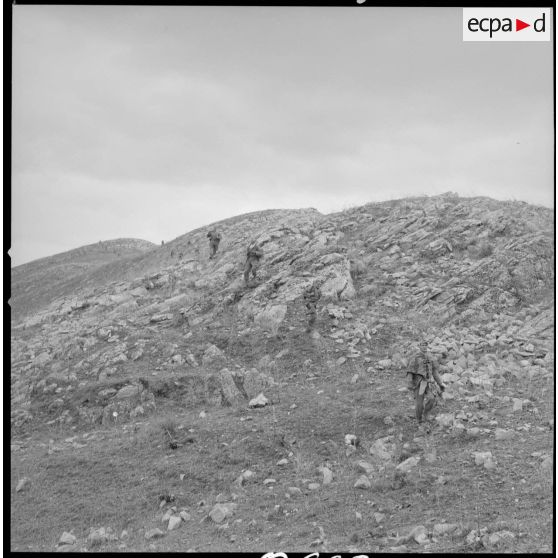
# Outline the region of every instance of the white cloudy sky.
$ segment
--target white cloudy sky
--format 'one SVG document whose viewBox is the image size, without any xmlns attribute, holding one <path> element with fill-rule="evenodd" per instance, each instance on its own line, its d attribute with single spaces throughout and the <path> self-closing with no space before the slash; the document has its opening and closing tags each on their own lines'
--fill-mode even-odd
<svg viewBox="0 0 558 558">
<path fill-rule="evenodd" d="M 457 8 L 150 7 L 118 6 L 13 6 L 13 12 L 12 258 L 15 265 L 85 244 L 118 237 L 137 237 L 159 243 L 211 222 L 255 209 L 314 207 L 325 213 L 368 202 L 413 195 L 454 191 L 464 196 L 483 195 L 553 206 L 552 43 L 462 43 L 462 10 Z"/>
</svg>

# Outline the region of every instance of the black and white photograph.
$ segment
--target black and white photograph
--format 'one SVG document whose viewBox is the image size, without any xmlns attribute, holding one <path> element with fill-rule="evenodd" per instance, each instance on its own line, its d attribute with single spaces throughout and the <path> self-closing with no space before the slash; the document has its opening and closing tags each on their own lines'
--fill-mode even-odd
<svg viewBox="0 0 558 558">
<path fill-rule="evenodd" d="M 289 553 L 351 557 L 381 553 L 555 553 L 555 2 L 536 7 L 381 6 L 365 0 L 335 4 L 58 4 L 15 2 L 4 11 L 11 17 L 11 83 L 6 84 L 11 105 L 9 235 L 9 338 L 10 486 L 10 552 L 250 553 L 287 558 Z"/>
</svg>

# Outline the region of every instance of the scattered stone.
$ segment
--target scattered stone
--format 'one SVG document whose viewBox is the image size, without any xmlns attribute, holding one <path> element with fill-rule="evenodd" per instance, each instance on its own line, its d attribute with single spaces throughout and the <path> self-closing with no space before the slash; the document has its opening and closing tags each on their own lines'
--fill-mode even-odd
<svg viewBox="0 0 558 558">
<path fill-rule="evenodd" d="M 392 363 L 391 359 L 385 359 L 378 361 L 376 364 L 377 368 L 381 370 L 391 368 L 392 364 Z"/>
<path fill-rule="evenodd" d="M 172 313 L 159 313 L 151 316 L 149 321 L 152 323 L 158 323 L 164 321 L 172 320 L 174 318 L 174 314 Z"/>
<path fill-rule="evenodd" d="M 77 540 L 75 536 L 70 532 L 63 532 L 59 540 L 59 545 L 73 545 L 75 544 Z"/>
<path fill-rule="evenodd" d="M 184 510 L 180 512 L 179 515 L 183 522 L 184 520 L 185 522 L 191 520 L 191 515 L 186 511 Z"/>
<path fill-rule="evenodd" d="M 218 372 L 218 378 L 220 386 L 221 404 L 225 406 L 230 406 L 245 405 L 245 396 L 240 392 L 236 383 L 234 374 L 225 367 Z"/>
<path fill-rule="evenodd" d="M 387 461 L 392 459 L 394 450 L 394 446 L 391 442 L 394 438 L 391 436 L 387 436 L 379 439 L 374 442 L 370 448 L 369 453 L 377 457 L 382 460 Z"/>
<path fill-rule="evenodd" d="M 341 365 L 345 363 L 347 359 L 345 359 L 347 358 L 342 356 L 337 359 L 336 362 L 337 365 Z"/>
<path fill-rule="evenodd" d="M 164 513 L 161 519 L 162 524 L 163 523 L 167 523 L 173 515 L 174 514 L 174 510 L 171 508 Z"/>
<path fill-rule="evenodd" d="M 483 537 L 483 544 L 488 547 L 499 546 L 508 542 L 514 541 L 515 537 L 514 533 L 507 531 L 502 531 L 490 534 L 487 538 Z"/>
<path fill-rule="evenodd" d="M 458 524 L 452 524 L 443 523 L 439 524 L 435 524 L 432 531 L 434 536 L 439 536 L 448 534 L 453 532 L 458 528 Z"/>
<path fill-rule="evenodd" d="M 170 531 L 176 529 L 181 525 L 183 520 L 180 516 L 173 516 L 169 519 L 168 528 L 167 526 L 168 531 Z"/>
<path fill-rule="evenodd" d="M 396 469 L 399 471 L 403 473 L 407 473 L 413 468 L 417 465 L 420 460 L 420 456 L 412 456 L 414 457 L 410 457 L 398 465 L 397 465 Z"/>
<path fill-rule="evenodd" d="M 222 504 L 220 503 L 215 505 L 209 513 L 209 517 L 216 523 L 221 523 L 228 517 L 232 516 L 238 504 L 233 503 Z"/>
<path fill-rule="evenodd" d="M 375 512 L 373 515 L 374 519 L 378 524 L 382 522 L 385 519 L 386 515 L 386 514 L 378 512 Z"/>
<path fill-rule="evenodd" d="M 151 539 L 160 538 L 164 536 L 164 532 L 162 531 L 158 528 L 154 528 L 147 531 L 146 531 L 145 535 L 145 539 L 149 540 Z"/>
<path fill-rule="evenodd" d="M 354 485 L 354 488 L 365 489 L 367 489 L 371 488 L 371 483 L 369 479 L 366 475 L 361 475 L 357 480 Z"/>
<path fill-rule="evenodd" d="M 471 530 L 466 537 L 465 541 L 466 541 L 467 545 L 472 545 L 479 541 L 480 541 L 479 531 L 475 530 Z"/>
<path fill-rule="evenodd" d="M 88 543 L 93 547 L 95 546 L 99 546 L 106 542 L 108 539 L 106 531 L 104 527 L 102 527 L 97 529 L 91 528 L 90 532 L 87 538 Z"/>
<path fill-rule="evenodd" d="M 297 487 L 288 487 L 287 492 L 290 496 L 295 496 L 302 495 L 302 491 Z"/>
<path fill-rule="evenodd" d="M 356 384 L 359 378 L 359 374 L 356 374 L 356 373 L 352 376 L 351 380 L 351 384 Z"/>
<path fill-rule="evenodd" d="M 276 484 L 276 479 L 270 478 L 263 480 L 263 484 L 267 486 L 270 485 Z"/>
<path fill-rule="evenodd" d="M 500 428 L 496 428 L 495 433 L 495 439 L 498 440 L 510 440 L 514 438 L 516 433 L 512 430 L 507 430 Z"/>
<path fill-rule="evenodd" d="M 436 420 L 440 426 L 444 427 L 448 427 L 453 425 L 454 423 L 454 414 L 452 413 L 443 413 L 436 416 Z"/>
<path fill-rule="evenodd" d="M 357 436 L 352 434 L 346 434 L 344 438 L 345 444 L 349 446 L 355 446 L 355 447 L 359 445 L 359 441 Z"/>
<path fill-rule="evenodd" d="M 323 467 L 318 467 L 318 471 L 322 472 L 323 478 L 323 484 L 325 485 L 330 484 L 333 480 L 333 473 L 329 468 L 322 466 Z"/>
<path fill-rule="evenodd" d="M 16 488 L 16 492 L 19 492 L 25 489 L 29 485 L 30 481 L 30 479 L 28 477 L 24 477 L 18 481 Z"/>
<path fill-rule="evenodd" d="M 264 393 L 260 393 L 259 395 L 251 400 L 250 401 L 248 406 L 251 408 L 259 408 L 264 407 L 269 404 L 269 400 L 262 394 Z"/>
<path fill-rule="evenodd" d="M 281 458 L 277 463 L 278 466 L 284 466 L 289 464 L 289 460 L 286 458 Z"/>
<path fill-rule="evenodd" d="M 319 489 L 321 485 L 318 483 L 312 483 L 308 484 L 308 489 L 311 490 L 317 490 Z"/>
<path fill-rule="evenodd" d="M 126 399 L 138 396 L 141 390 L 141 387 L 137 385 L 128 385 L 123 387 L 116 393 L 115 398 L 118 399 Z"/>
<path fill-rule="evenodd" d="M 239 486 L 243 486 L 245 483 L 251 479 L 255 479 L 256 475 L 253 471 L 249 470 L 245 471 L 239 475 L 235 481 L 235 484 Z"/>
<path fill-rule="evenodd" d="M 426 544 L 428 541 L 428 537 L 427 532 L 425 526 L 420 525 L 413 528 L 411 532 L 409 533 L 409 537 L 419 544 Z"/>
<path fill-rule="evenodd" d="M 217 347 L 211 343 L 203 354 L 202 359 L 202 365 L 206 366 L 218 364 L 224 364 L 226 360 L 225 354 Z"/>
<path fill-rule="evenodd" d="M 358 469 L 363 472 L 367 475 L 369 476 L 373 475 L 376 471 L 376 468 L 370 463 L 364 460 L 361 460 L 356 463 L 357 470 Z"/>
</svg>

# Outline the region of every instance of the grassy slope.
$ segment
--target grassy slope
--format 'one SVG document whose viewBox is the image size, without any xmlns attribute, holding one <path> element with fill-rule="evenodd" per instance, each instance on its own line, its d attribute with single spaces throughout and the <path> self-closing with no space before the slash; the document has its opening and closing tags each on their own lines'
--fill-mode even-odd
<svg viewBox="0 0 558 558">
<path fill-rule="evenodd" d="M 57 298 L 77 291 L 91 274 L 97 269 L 118 262 L 139 256 L 155 245 L 143 240 L 133 239 L 119 239 L 85 246 L 49 257 L 43 258 L 12 268 L 11 273 L 11 294 L 12 320 L 17 321 L 23 317 L 32 314 Z"/>
<path fill-rule="evenodd" d="M 553 377 L 545 376 L 529 378 L 507 374 L 507 383 L 493 391 L 497 396 L 528 397 L 540 412 L 512 413 L 510 402 L 494 398 L 487 408 L 462 401 L 446 401 L 440 412 L 467 411 L 484 414 L 472 425 L 491 430 L 474 440 L 434 424 L 427 436 L 417 431 L 401 371 L 368 372 L 362 360 L 335 365 L 337 345 L 328 338 L 329 323 L 322 313 L 318 325 L 324 337 L 316 343 L 303 335 L 303 313 L 296 303 L 291 305 L 278 340 L 256 331 L 229 342 L 227 320 L 216 321 L 207 329 L 199 327 L 188 341 L 177 328 L 130 329 L 131 336 L 155 338 L 159 344 L 177 343 L 179 352 L 213 342 L 226 352 L 229 362 L 251 367 L 265 354 L 274 356 L 287 347 L 290 352 L 279 360 L 273 375 L 280 385 L 266 394 L 275 404 L 263 409 L 209 407 L 192 392 L 168 390 L 157 397 L 157 415 L 131 423 L 112 427 L 55 427 L 44 424 L 11 452 L 11 549 L 52 550 L 63 530 L 73 529 L 82 546 L 90 527 L 111 526 L 118 534 L 124 528 L 130 532 L 122 550 L 163 550 L 233 551 L 308 550 L 323 527 L 327 542 L 314 550 L 385 550 L 394 545 L 384 537 L 408 532 L 415 524 L 429 527 L 442 520 L 458 523 L 466 530 L 486 526 L 490 532 L 508 529 L 517 535 L 512 545 L 498 550 L 533 552 L 552 544 L 552 472 L 540 469 L 540 459 L 530 456 L 535 451 L 553 454 L 554 431 L 546 425 L 553 416 Z M 375 439 L 392 434 L 399 440 L 397 452 L 403 457 L 403 443 L 408 442 L 422 458 L 413 475 L 401 480 L 387 473 L 367 492 L 352 488 L 360 474 L 354 467 L 358 459 L 372 460 L 367 450 Z M 177 506 L 187 508 L 193 519 L 154 543 L 144 540 L 144 529 L 161 527 L 158 494 L 170 492 L 177 496 Z M 88 279 L 94 283 L 150 266 L 157 270 L 170 260 L 171 243 L 150 255 L 98 268 Z M 407 312 L 397 325 L 379 330 L 368 345 L 372 361 L 387 357 L 409 330 L 416 313 Z M 234 492 L 239 507 L 225 529 L 203 519 L 221 493 L 228 501 Z M 361 296 L 345 305 L 356 316 L 381 312 L 383 317 L 396 318 L 399 310 L 375 306 L 374 295 Z M 485 550 L 466 543 L 462 535 L 441 537 L 428 548 L 431 552 Z M 195 440 L 175 450 L 169 450 L 161 424 L 167 419 L 176 423 L 178 432 Z M 126 374 L 151 379 L 158 355 L 146 354 L 144 358 L 126 365 Z M 308 492 L 307 481 L 322 478 L 315 468 L 326 463 L 336 475 L 333 484 Z M 472 451 L 492 450 L 498 467 L 491 472 L 474 464 Z M 513 441 L 494 441 L 494 429 L 524 427 L 529 422 L 530 431 L 518 431 Z M 362 438 L 358 453 L 347 458 L 343 437 L 351 432 Z M 170 385 L 183 379 L 184 371 L 165 369 L 155 378 Z M 257 481 L 240 488 L 232 483 L 245 468 L 257 473 Z M 26 475 L 32 480 L 28 488 L 15 494 L 17 480 Z M 195 257 L 194 250 L 183 238 L 175 240 L 188 257 Z M 380 269 L 370 269 L 366 280 L 372 283 L 381 280 Z M 287 487 L 299 486 L 304 495 L 285 497 Z M 61 450 L 47 454 L 50 437 Z M 118 550 L 120 542 L 104 544 L 102 550 Z M 272 477 L 278 482 L 270 488 L 263 486 L 263 480 Z M 76 448 L 64 439 L 73 437 L 85 447 Z M 378 524 L 372 515 L 379 511 L 387 516 Z M 281 468 L 276 461 L 287 456 L 290 465 Z M 350 230 L 344 240 L 349 244 L 355 240 Z M 204 419 L 198 415 L 203 408 L 209 414 Z M 360 376 L 356 384 L 350 381 L 356 372 Z M 408 550 L 420 549 L 412 542 Z M 206 372 L 198 367 L 194 375 Z M 31 329 L 18 334 L 32 335 Z M 438 273 L 435 263 L 430 273 Z"/>
<path fill-rule="evenodd" d="M 551 543 L 552 472 L 542 472 L 530 454 L 535 451 L 553 452 L 553 432 L 541 426 L 553 413 L 553 387 L 550 379 L 517 379 L 513 377 L 496 394 L 531 398 L 540 410 L 540 416 L 511 414 L 511 406 L 499 401 L 476 426 L 491 428 L 490 420 L 497 419 L 499 428 L 513 428 L 528 422 L 535 428 L 513 441 L 494 441 L 493 434 L 470 440 L 434 425 L 432 432 L 413 443 L 421 456 L 437 451 L 433 462 L 422 459 L 413 475 L 402 483 L 387 476 L 366 492 L 352 487 L 359 474 L 353 464 L 359 459 L 370 459 L 367 450 L 373 440 L 388 434 L 402 435 L 402 442 L 411 441 L 417 433 L 412 416 L 412 403 L 400 389 L 404 383 L 398 372 L 385 372 L 375 377 L 350 361 L 341 367 L 332 366 L 333 349 L 321 340 L 312 342 L 299 335 L 298 316 L 290 314 L 292 330 L 282 329 L 283 339 L 258 338 L 237 342 L 230 353 L 247 361 L 264 353 L 275 355 L 287 345 L 292 351 L 283 358 L 275 375 L 281 386 L 268 395 L 276 404 L 263 409 L 209 408 L 201 402 L 159 398 L 157 416 L 170 419 L 196 441 L 174 450 L 169 449 L 157 419 L 89 432 L 65 430 L 35 432 L 12 457 L 12 549 L 52 550 L 63 530 L 72 530 L 83 541 L 90 527 L 110 526 L 118 532 L 126 528 L 130 535 L 123 550 L 160 550 L 178 551 L 190 549 L 201 551 L 307 550 L 319 534 L 318 525 L 326 531 L 326 549 L 335 550 L 389 548 L 383 539 L 387 534 L 404 533 L 417 523 L 429 527 L 445 519 L 468 528 L 488 527 L 490 531 L 505 529 L 524 534 L 509 551 L 534 551 Z M 154 544 L 143 539 L 143 529 L 161 527 L 158 494 L 167 492 L 176 494 L 177 506 L 187 508 L 193 519 Z M 203 519 L 221 492 L 228 500 L 233 492 L 237 495 L 238 510 L 225 529 Z M 314 492 L 305 489 L 305 479 L 320 480 L 316 467 L 327 463 L 336 475 L 333 483 Z M 475 551 L 462 539 L 445 536 L 429 547 L 434 551 Z M 470 452 L 488 449 L 494 454 L 499 465 L 494 472 L 475 466 Z M 355 433 L 363 440 L 357 455 L 345 456 L 344 434 Z M 239 489 L 231 483 L 245 468 L 256 472 L 258 481 Z M 372 358 L 383 357 L 390 340 L 387 332 L 382 342 L 372 345 Z M 28 489 L 16 495 L 14 486 L 23 475 L 33 479 Z M 289 486 L 299 486 L 305 495 L 286 499 L 285 492 Z M 61 451 L 48 455 L 45 440 L 54 438 Z M 463 402 L 445 401 L 444 412 L 462 409 Z M 76 441 L 87 446 L 75 449 L 64 438 L 78 435 Z M 372 515 L 379 510 L 387 516 L 378 526 Z M 261 481 L 270 476 L 278 482 L 267 489 Z M 286 468 L 275 465 L 282 456 L 290 460 Z M 118 550 L 119 543 L 107 543 L 102 550 Z M 393 427 L 383 423 L 387 414 L 393 418 Z M 357 384 L 350 381 L 355 372 L 361 376 Z M 209 412 L 205 420 L 198 416 L 203 408 Z M 447 483 L 435 483 L 441 475 Z"/>
</svg>

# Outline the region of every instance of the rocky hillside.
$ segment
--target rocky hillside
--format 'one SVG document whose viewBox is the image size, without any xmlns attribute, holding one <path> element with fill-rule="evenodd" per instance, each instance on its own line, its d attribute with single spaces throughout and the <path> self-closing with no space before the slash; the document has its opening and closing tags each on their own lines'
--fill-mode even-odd
<svg viewBox="0 0 558 558">
<path fill-rule="evenodd" d="M 57 298 L 79 289 L 83 281 L 95 270 L 113 262 L 130 259 L 154 248 L 155 244 L 139 239 L 117 239 L 108 241 L 101 241 L 62 253 L 32 261 L 32 262 L 14 267 L 11 271 L 11 298 L 10 302 L 14 319 L 18 320 L 27 315 L 31 315 Z"/>
<path fill-rule="evenodd" d="M 494 432 L 494 417 L 485 410 L 512 405 L 532 413 L 529 428 L 554 429 L 551 416 L 554 356 L 554 266 L 553 211 L 519 202 L 505 202 L 449 194 L 371 204 L 325 216 L 313 209 L 264 211 L 232 218 L 192 232 L 136 256 L 77 271 L 73 282 L 67 281 L 47 305 L 35 304 L 36 312 L 16 312 L 12 325 L 12 435 L 20 438 L 42 429 L 67 428 L 77 432 L 131 427 L 154 420 L 168 404 L 193 412 L 223 413 L 224 429 L 237 409 L 245 409 L 258 395 L 264 408 L 273 408 L 273 426 L 281 415 L 295 430 L 310 420 L 308 407 L 282 404 L 320 381 L 325 386 L 312 395 L 312 401 L 327 401 L 330 416 L 340 413 L 321 441 L 351 433 L 351 409 L 365 392 L 391 394 L 387 401 L 375 400 L 378 421 L 359 446 L 378 460 L 364 476 L 401 475 L 395 466 L 413 454 L 398 445 L 397 433 L 412 423 L 412 403 L 403 403 L 406 365 L 415 343 L 425 337 L 443 366 L 446 410 L 435 419 L 441 435 L 464 436 L 471 440 Z M 304 334 L 305 320 L 301 292 L 316 278 L 323 284 L 316 332 Z M 243 287 L 242 274 L 246 246 L 256 239 L 266 252 L 255 287 Z M 42 288 L 16 267 L 12 289 L 20 298 Z M 424 536 L 378 543 L 378 550 L 408 544 L 432 544 L 434 534 L 426 529 Z M 215 226 L 223 234 L 217 257 L 210 261 L 207 231 Z M 512 384 L 526 378 L 541 385 L 539 400 Z M 478 530 L 470 544 L 487 544 L 489 533 Z M 517 442 L 519 422 L 505 428 Z M 41 278 L 38 262 L 32 262 L 33 277 Z M 305 382 L 293 391 L 300 373 L 306 374 Z M 333 432 L 346 420 L 344 433 Z"/>
</svg>

